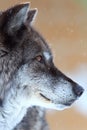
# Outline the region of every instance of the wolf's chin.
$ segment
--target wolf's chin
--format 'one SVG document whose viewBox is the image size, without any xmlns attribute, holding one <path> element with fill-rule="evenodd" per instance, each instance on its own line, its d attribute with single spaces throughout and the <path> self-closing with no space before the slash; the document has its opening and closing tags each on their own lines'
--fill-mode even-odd
<svg viewBox="0 0 87 130">
<path fill-rule="evenodd" d="M 55 110 L 57 110 L 61 111 L 71 107 L 71 105 L 67 106 L 69 105 L 59 104 L 57 105 L 56 106 Z"/>
</svg>

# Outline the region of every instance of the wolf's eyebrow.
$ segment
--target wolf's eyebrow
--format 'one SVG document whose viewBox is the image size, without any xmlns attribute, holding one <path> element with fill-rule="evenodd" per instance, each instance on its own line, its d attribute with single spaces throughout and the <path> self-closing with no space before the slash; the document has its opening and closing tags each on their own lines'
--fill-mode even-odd
<svg viewBox="0 0 87 130">
<path fill-rule="evenodd" d="M 43 54 L 46 59 L 46 60 L 50 60 L 52 58 L 50 54 L 48 52 L 44 52 Z"/>
</svg>

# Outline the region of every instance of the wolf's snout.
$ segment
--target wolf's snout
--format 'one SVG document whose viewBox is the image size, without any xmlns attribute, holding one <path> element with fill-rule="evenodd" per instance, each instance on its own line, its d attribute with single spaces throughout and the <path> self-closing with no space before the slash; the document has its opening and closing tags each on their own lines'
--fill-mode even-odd
<svg viewBox="0 0 87 130">
<path fill-rule="evenodd" d="M 73 90 L 77 97 L 78 96 L 79 97 L 83 94 L 84 90 L 81 86 L 77 85 L 76 87 L 73 87 Z"/>
</svg>

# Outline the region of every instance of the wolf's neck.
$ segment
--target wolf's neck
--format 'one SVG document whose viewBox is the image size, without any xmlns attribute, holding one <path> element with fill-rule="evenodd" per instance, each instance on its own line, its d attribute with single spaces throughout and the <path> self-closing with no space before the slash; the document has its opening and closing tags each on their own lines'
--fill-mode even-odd
<svg viewBox="0 0 87 130">
<path fill-rule="evenodd" d="M 4 106 L 0 107 L 0 130 L 12 130 L 22 119 L 26 113 L 27 111 L 27 107 L 28 109 L 29 105 L 30 104 L 26 105 L 26 100 L 24 96 L 23 98 L 23 91 L 22 89 L 18 89 L 14 87 L 12 87 L 8 92 L 8 94 L 4 97 L 6 97 L 3 103 L 3 105 Z"/>
</svg>

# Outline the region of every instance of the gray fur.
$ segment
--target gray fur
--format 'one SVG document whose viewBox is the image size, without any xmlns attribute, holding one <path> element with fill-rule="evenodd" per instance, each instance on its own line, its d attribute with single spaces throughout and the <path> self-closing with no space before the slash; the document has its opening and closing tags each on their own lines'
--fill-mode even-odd
<svg viewBox="0 0 87 130">
<path fill-rule="evenodd" d="M 44 112 L 42 108 L 32 108 L 31 107 L 36 106 L 60 110 L 64 109 L 70 106 L 76 100 L 81 96 L 83 92 L 83 88 L 66 76 L 60 71 L 56 68 L 53 62 L 53 57 L 50 49 L 48 45 L 42 36 L 32 27 L 32 23 L 36 14 L 36 9 L 34 10 L 29 10 L 28 5 L 29 7 L 29 3 L 25 3 L 27 4 L 23 4 L 17 5 L 3 12 L 0 16 L 0 99 L 1 103 L 0 110 L 0 130 L 11 130 L 15 128 L 15 126 L 17 130 L 27 130 L 25 129 L 34 130 L 45 130 L 49 127 L 45 127 L 46 122 L 45 121 Z M 30 108 L 33 109 L 28 111 L 29 107 Z M 32 111 L 35 113 L 33 116 Z M 31 117 L 30 121 L 29 122 L 29 118 Z M 45 124 L 41 123 L 44 121 Z M 35 118 L 36 122 L 34 120 Z M 39 111 L 38 113 L 36 112 Z M 41 122 L 40 120 L 41 117 Z"/>
<path fill-rule="evenodd" d="M 45 110 L 43 108 L 37 107 L 31 107 L 33 108 L 29 108 L 27 114 L 22 121 L 22 122 L 18 124 L 18 126 L 13 130 L 48 130 L 49 128 L 46 121 L 45 116 Z"/>
</svg>

